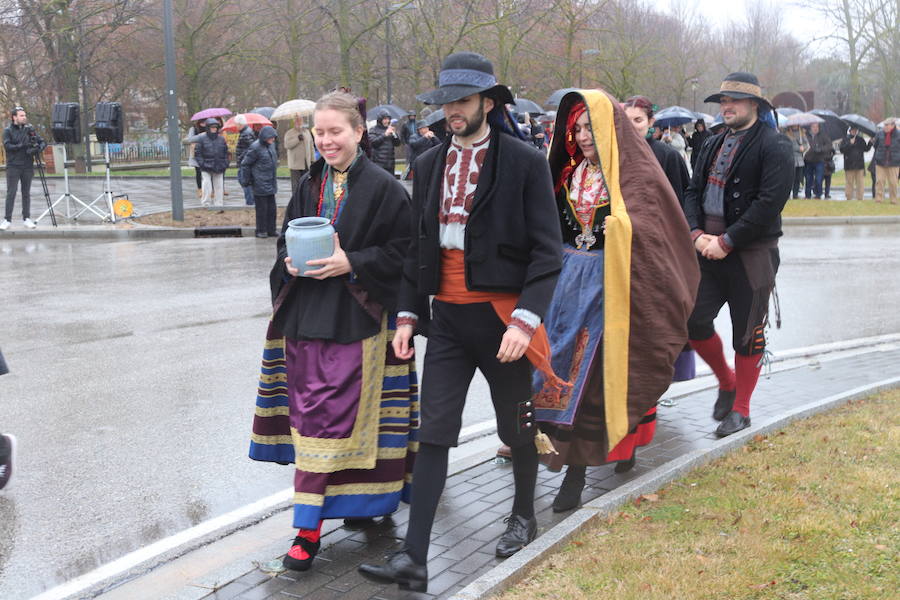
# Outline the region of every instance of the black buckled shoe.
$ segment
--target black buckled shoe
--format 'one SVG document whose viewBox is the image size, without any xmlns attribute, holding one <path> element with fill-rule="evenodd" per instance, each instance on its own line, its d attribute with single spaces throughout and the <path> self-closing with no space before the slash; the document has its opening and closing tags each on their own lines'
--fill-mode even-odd
<svg viewBox="0 0 900 600">
<path fill-rule="evenodd" d="M 715 433 L 720 437 L 725 437 L 751 426 L 751 420 L 749 416 L 746 417 L 736 411 L 731 411 L 721 422 Z"/>
<path fill-rule="evenodd" d="M 358 570 L 366 578 L 380 582 L 397 583 L 401 589 L 419 592 L 426 592 L 428 583 L 427 566 L 415 563 L 406 550 L 401 550 L 388 557 L 386 565 L 377 565 L 365 563 L 359 565 Z"/>
<path fill-rule="evenodd" d="M 283 566 L 287 569 L 298 571 L 305 571 L 310 569 L 314 558 L 319 550 L 321 542 L 319 541 L 313 542 L 297 535 L 293 541 L 291 549 L 285 556 L 283 560 Z M 306 557 L 301 558 L 305 551 Z"/>
<path fill-rule="evenodd" d="M 355 531 L 359 531 L 367 529 L 376 525 L 376 520 L 370 517 L 368 518 L 345 518 L 343 521 L 343 527 L 348 530 Z"/>
<path fill-rule="evenodd" d="M 628 460 L 622 461 L 617 462 L 614 468 L 614 473 L 624 473 L 629 471 L 635 466 L 636 462 L 636 449 Z"/>
<path fill-rule="evenodd" d="M 507 523 L 506 532 L 502 535 L 497 545 L 495 554 L 499 557 L 504 558 L 511 556 L 516 553 L 529 543 L 534 540 L 537 534 L 537 521 L 535 516 L 529 519 L 513 514 L 503 520 Z"/>
<path fill-rule="evenodd" d="M 581 505 L 581 496 L 585 483 L 585 467 L 569 466 L 567 469 L 566 474 L 552 505 L 553 512 L 557 513 L 569 511 Z"/>
<path fill-rule="evenodd" d="M 732 410 L 735 399 L 736 390 L 727 391 L 719 389 L 713 412 L 713 419 L 717 421 L 722 421 Z"/>
</svg>

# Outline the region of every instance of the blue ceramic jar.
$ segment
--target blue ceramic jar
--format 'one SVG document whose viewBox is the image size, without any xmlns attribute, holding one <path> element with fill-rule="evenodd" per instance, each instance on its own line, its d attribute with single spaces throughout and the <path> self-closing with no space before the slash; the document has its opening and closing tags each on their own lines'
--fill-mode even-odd
<svg viewBox="0 0 900 600">
<path fill-rule="evenodd" d="M 335 231 L 329 219 L 321 217 L 302 217 L 289 221 L 285 237 L 286 247 L 293 266 L 300 270 L 300 276 L 305 276 L 305 272 L 319 268 L 306 265 L 306 261 L 322 259 L 330 257 L 334 251 L 333 235 Z"/>
</svg>

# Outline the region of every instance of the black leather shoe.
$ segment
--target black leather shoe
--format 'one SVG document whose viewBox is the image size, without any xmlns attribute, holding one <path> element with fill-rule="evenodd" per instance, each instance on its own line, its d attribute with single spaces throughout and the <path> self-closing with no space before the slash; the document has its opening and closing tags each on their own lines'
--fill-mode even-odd
<svg viewBox="0 0 900 600">
<path fill-rule="evenodd" d="M 505 533 L 501 537 L 496 548 L 496 556 L 503 558 L 509 557 L 516 553 L 529 543 L 534 540 L 537 534 L 537 521 L 535 516 L 529 519 L 514 514 L 504 520 L 507 524 L 507 528 Z"/>
<path fill-rule="evenodd" d="M 713 419 L 717 421 L 721 421 L 731 412 L 735 400 L 736 390 L 727 391 L 719 389 L 718 392 L 718 396 L 714 408 L 713 415 Z"/>
<path fill-rule="evenodd" d="M 264 232 L 256 232 L 255 235 L 256 238 L 266 238 L 269 236 Z"/>
<path fill-rule="evenodd" d="M 720 437 L 725 437 L 751 426 L 751 422 L 750 416 L 746 417 L 736 411 L 731 411 L 720 424 L 715 433 Z"/>
<path fill-rule="evenodd" d="M 343 525 L 345 529 L 355 531 L 363 530 L 376 525 L 376 522 L 374 518 L 345 518 L 343 521 Z"/>
<path fill-rule="evenodd" d="M 405 549 L 388 556 L 386 565 L 377 565 L 365 563 L 359 565 L 358 570 L 364 577 L 380 582 L 390 582 L 397 583 L 401 589 L 419 592 L 426 592 L 428 580 L 427 569 L 426 565 L 420 565 L 414 562 Z"/>
<path fill-rule="evenodd" d="M 629 471 L 635 466 L 636 460 L 636 449 L 629 459 L 625 461 L 619 461 L 614 468 L 614 473 L 624 473 Z"/>
<path fill-rule="evenodd" d="M 557 513 L 569 511 L 581 505 L 581 496 L 585 483 L 585 472 L 584 468 L 569 466 L 563 481 L 552 505 L 553 512 Z"/>
</svg>

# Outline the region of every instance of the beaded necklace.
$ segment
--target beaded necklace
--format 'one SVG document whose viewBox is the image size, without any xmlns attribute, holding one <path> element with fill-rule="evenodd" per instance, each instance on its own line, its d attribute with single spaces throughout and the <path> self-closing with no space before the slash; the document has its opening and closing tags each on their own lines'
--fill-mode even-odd
<svg viewBox="0 0 900 600">
<path fill-rule="evenodd" d="M 581 249 L 585 245 L 588 250 L 597 241 L 593 231 L 598 208 L 609 204 L 609 195 L 605 185 L 600 167 L 585 160 L 575 171 L 571 181 L 574 188 L 577 184 L 577 195 L 574 203 L 570 190 L 566 190 L 566 199 L 573 214 L 578 221 L 582 231 L 575 239 L 577 248 Z"/>
</svg>

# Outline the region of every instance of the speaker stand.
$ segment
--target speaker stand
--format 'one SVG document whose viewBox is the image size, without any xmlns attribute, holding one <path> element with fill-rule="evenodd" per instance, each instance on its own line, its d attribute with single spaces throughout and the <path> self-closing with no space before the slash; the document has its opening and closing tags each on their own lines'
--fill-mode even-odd
<svg viewBox="0 0 900 600">
<path fill-rule="evenodd" d="M 111 171 L 110 166 L 109 143 L 104 141 L 105 155 L 105 174 L 104 191 L 74 216 L 75 220 L 83 213 L 88 210 L 101 217 L 101 219 L 115 223 L 116 219 L 113 206 L 113 195 L 111 189 L 110 173 Z M 105 215 L 93 207 L 101 201 L 105 204 L 104 208 L 108 211 Z"/>
<path fill-rule="evenodd" d="M 72 215 L 72 208 L 71 203 L 74 202 L 82 207 L 82 212 L 89 210 L 101 218 L 105 218 L 105 216 L 81 200 L 76 196 L 70 192 L 68 173 L 66 163 L 67 157 L 65 144 L 63 142 L 62 147 L 62 156 L 64 171 L 64 192 L 34 221 L 37 223 L 50 214 L 53 209 L 55 209 L 60 202 L 65 201 L 65 206 L 66 210 L 65 215 L 66 219 L 73 219 L 77 217 Z"/>
</svg>

